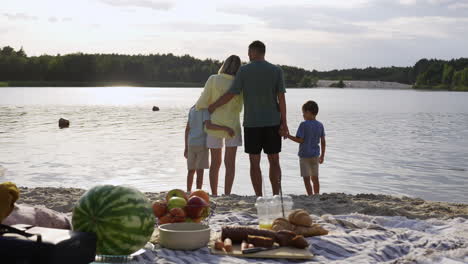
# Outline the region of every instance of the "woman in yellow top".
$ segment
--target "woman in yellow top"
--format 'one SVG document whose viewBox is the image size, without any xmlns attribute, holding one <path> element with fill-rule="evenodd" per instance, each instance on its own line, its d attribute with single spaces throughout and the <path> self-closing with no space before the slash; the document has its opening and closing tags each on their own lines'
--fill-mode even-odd
<svg viewBox="0 0 468 264">
<path fill-rule="evenodd" d="M 211 114 L 211 123 L 217 125 L 229 127 L 234 131 L 234 136 L 231 137 L 225 130 L 214 130 L 206 129 L 207 135 L 207 146 L 210 150 L 211 156 L 211 163 L 209 171 L 210 184 L 212 195 L 217 195 L 219 170 L 221 165 L 222 156 L 223 140 L 226 147 L 224 161 L 226 174 L 225 175 L 225 189 L 224 191 L 226 195 L 230 195 L 235 175 L 235 163 L 237 147 L 242 146 L 242 139 L 240 121 L 240 113 L 242 109 L 243 103 L 242 95 L 237 95 L 228 103 L 222 106 L 215 112 Z M 236 74 L 241 66 L 241 61 L 239 57 L 235 55 L 231 55 L 225 61 L 217 74 L 210 76 L 206 83 L 203 91 L 196 104 L 197 110 L 206 108 L 229 90 Z"/>
</svg>

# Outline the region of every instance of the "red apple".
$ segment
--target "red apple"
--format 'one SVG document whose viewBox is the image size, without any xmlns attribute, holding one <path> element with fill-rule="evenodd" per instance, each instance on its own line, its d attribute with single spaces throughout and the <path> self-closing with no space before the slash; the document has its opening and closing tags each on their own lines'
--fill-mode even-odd
<svg viewBox="0 0 468 264">
<path fill-rule="evenodd" d="M 209 206 L 207 202 L 203 199 L 197 196 L 192 196 L 188 201 L 186 206 L 185 209 L 187 216 L 193 219 L 201 217 L 204 210 L 206 208 Z"/>
<path fill-rule="evenodd" d="M 167 212 L 167 203 L 163 201 L 157 201 L 153 203 L 153 210 L 154 214 L 156 217 L 160 217 L 164 216 Z"/>
<path fill-rule="evenodd" d="M 186 213 L 185 213 L 184 209 L 180 208 L 174 208 L 169 211 L 169 213 L 174 217 L 181 217 L 185 218 L 186 217 Z"/>
<path fill-rule="evenodd" d="M 173 223 L 174 221 L 174 219 L 172 215 L 168 213 L 167 214 L 159 218 L 159 223 L 160 225 L 169 223 Z"/>
</svg>

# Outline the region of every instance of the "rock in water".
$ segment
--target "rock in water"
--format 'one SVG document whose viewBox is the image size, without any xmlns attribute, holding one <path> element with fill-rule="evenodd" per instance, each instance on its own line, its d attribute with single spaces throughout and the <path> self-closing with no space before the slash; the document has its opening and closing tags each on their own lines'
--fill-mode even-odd
<svg viewBox="0 0 468 264">
<path fill-rule="evenodd" d="M 61 118 L 60 118 L 58 123 L 60 128 L 65 128 L 69 127 L 70 123 L 69 120 L 68 120 Z"/>
<path fill-rule="evenodd" d="M 155 106 L 153 106 L 152 111 L 159 111 L 160 110 L 159 107 Z"/>
</svg>

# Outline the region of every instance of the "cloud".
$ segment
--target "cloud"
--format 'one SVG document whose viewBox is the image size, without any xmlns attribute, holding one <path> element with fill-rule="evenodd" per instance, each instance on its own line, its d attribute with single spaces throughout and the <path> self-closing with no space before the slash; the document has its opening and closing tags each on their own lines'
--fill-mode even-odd
<svg viewBox="0 0 468 264">
<path fill-rule="evenodd" d="M 59 20 L 55 17 L 49 17 L 48 20 L 50 23 L 55 23 Z"/>
<path fill-rule="evenodd" d="M 63 22 L 71 22 L 73 19 L 70 17 L 64 17 L 60 20 Z"/>
<path fill-rule="evenodd" d="M 448 6 L 449 9 L 468 9 L 468 1 L 464 2 L 459 2 L 453 3 Z"/>
<path fill-rule="evenodd" d="M 123 7 L 134 7 L 149 8 L 155 10 L 162 10 L 166 11 L 171 9 L 174 7 L 174 3 L 167 1 L 161 1 L 141 0 L 98 0 L 101 2 L 109 5 Z"/>
<path fill-rule="evenodd" d="M 429 17 L 427 16 L 457 17 L 461 18 L 468 17 L 468 9 L 456 9 L 452 7 L 455 5 L 463 5 L 468 2 L 467 0 L 418 0 L 402 0 L 398 1 L 390 0 L 370 0 L 365 3 L 359 4 L 353 7 L 327 6 L 315 4 L 297 5 L 272 6 L 264 8 L 260 8 L 233 6 L 225 6 L 217 9 L 218 11 L 230 14 L 245 16 L 256 19 L 270 28 L 283 29 L 304 29 L 352 33 L 363 30 L 355 22 L 374 21 L 385 21 L 391 19 L 402 17 Z"/>
<path fill-rule="evenodd" d="M 205 24 L 201 23 L 183 22 L 176 22 L 178 23 L 174 23 L 162 25 L 163 27 L 173 31 L 188 32 L 231 32 L 238 31 L 242 29 L 242 25 L 230 24 Z"/>
<path fill-rule="evenodd" d="M 381 22 L 364 22 L 359 24 L 368 28 L 368 32 L 364 35 L 369 38 L 382 39 L 400 39 L 413 40 L 418 38 L 441 39 L 448 39 L 455 38 L 458 36 L 462 36 L 467 34 L 468 22 L 468 18 L 455 18 L 431 16 L 433 17 L 408 17 L 396 18 Z"/>
<path fill-rule="evenodd" d="M 7 17 L 8 20 L 12 20 L 13 21 L 17 20 L 30 21 L 34 21 L 38 19 L 38 17 L 25 14 L 26 13 L 14 13 L 16 14 L 3 13 L 3 16 Z"/>
</svg>

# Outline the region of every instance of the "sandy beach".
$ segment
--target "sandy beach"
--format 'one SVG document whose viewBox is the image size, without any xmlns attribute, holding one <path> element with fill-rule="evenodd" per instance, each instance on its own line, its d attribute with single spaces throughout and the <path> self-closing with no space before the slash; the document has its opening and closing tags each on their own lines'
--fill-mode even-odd
<svg viewBox="0 0 468 264">
<path fill-rule="evenodd" d="M 294 203 L 294 208 L 302 208 L 307 210 L 312 214 L 320 216 L 326 214 L 339 215 L 357 213 L 378 216 L 403 216 L 413 219 L 427 219 L 431 218 L 446 219 L 458 217 L 468 218 L 468 204 L 426 201 L 418 198 L 403 197 L 399 197 L 387 195 L 367 194 L 361 194 L 353 195 L 341 193 L 325 193 L 318 196 L 310 197 L 303 195 L 292 195 Z M 44 187 L 34 188 L 20 187 L 20 198 L 17 203 L 21 204 L 38 205 L 43 205 L 48 208 L 64 213 L 71 213 L 76 202 L 86 190 L 73 188 L 64 188 Z M 212 201 L 216 202 L 216 208 L 215 213 L 222 213 L 232 211 L 246 212 L 255 214 L 255 196 L 230 195 L 226 196 L 212 197 Z M 146 195 L 151 201 L 155 201 L 164 197 L 166 193 L 153 193 L 147 192 Z"/>
</svg>

